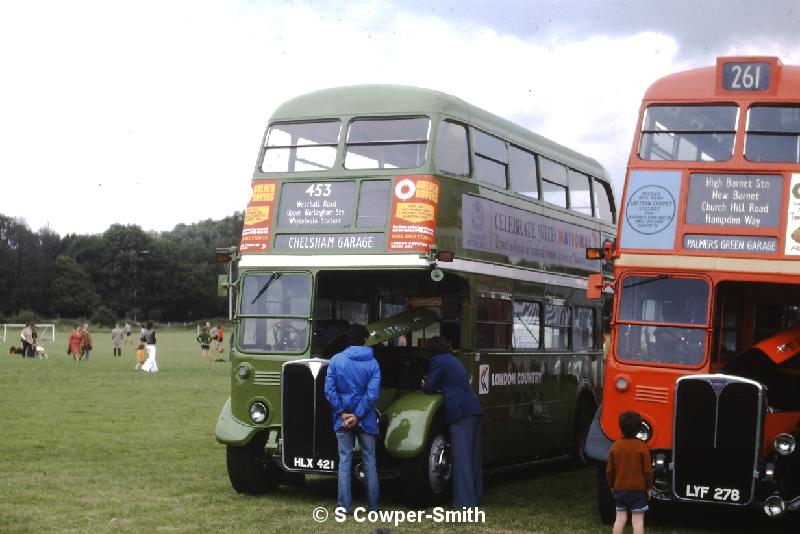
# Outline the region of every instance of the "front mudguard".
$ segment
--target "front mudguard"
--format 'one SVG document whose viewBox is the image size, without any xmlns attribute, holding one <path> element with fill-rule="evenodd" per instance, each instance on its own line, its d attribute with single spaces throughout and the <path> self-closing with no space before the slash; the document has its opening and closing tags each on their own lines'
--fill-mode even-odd
<svg viewBox="0 0 800 534">
<path fill-rule="evenodd" d="M 215 436 L 218 442 L 227 445 L 242 446 L 249 442 L 259 429 L 245 424 L 234 418 L 231 409 L 231 399 L 228 398 L 223 407 L 219 416 L 215 432 Z"/>
<path fill-rule="evenodd" d="M 585 443 L 584 452 L 587 458 L 599 462 L 607 462 L 609 451 L 613 443 L 603 431 L 600 422 L 600 417 L 602 404 L 597 410 L 590 426 Z"/>
<path fill-rule="evenodd" d="M 443 403 L 442 394 L 427 395 L 420 391 L 415 391 L 399 398 L 385 409 L 383 415 L 386 421 L 387 428 L 383 446 L 389 455 L 398 458 L 412 458 L 418 456 L 424 448 L 433 420 Z"/>
</svg>

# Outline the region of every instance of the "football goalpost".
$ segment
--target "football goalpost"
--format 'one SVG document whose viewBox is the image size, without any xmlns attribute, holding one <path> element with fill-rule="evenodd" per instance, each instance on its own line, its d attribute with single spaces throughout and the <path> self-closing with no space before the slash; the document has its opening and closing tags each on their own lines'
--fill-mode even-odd
<svg viewBox="0 0 800 534">
<path fill-rule="evenodd" d="M 25 324 L 11 324 L 7 323 L 2 325 L 2 341 L 7 342 L 9 338 L 12 343 L 19 342 L 21 331 L 25 328 Z M 47 341 L 51 342 L 55 341 L 55 324 L 40 324 L 36 323 L 37 338 L 37 342 Z"/>
</svg>

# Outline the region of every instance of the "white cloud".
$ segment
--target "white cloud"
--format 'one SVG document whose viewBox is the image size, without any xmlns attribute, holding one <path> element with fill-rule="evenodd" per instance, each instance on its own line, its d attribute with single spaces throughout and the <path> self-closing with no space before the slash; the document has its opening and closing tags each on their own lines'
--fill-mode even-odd
<svg viewBox="0 0 800 534">
<path fill-rule="evenodd" d="M 178 223 L 223 217 L 245 206 L 258 147 L 269 113 L 287 98 L 319 88 L 364 83 L 398 83 L 432 88 L 451 93 L 599 160 L 615 179 L 619 195 L 641 96 L 649 83 L 670 72 L 713 62 L 713 56 L 682 62 L 677 41 L 666 33 L 645 32 L 615 37 L 600 35 L 545 37 L 529 41 L 469 22 L 409 13 L 393 2 L 347 3 L 333 7 L 301 2 L 201 2 L 184 0 L 163 2 L 21 2 L 0 6 L 0 46 L 5 51 L 6 80 L 0 87 L 0 174 L 7 194 L 0 198 L 0 214 L 26 217 L 34 230 L 48 222 L 57 232 L 101 232 L 114 222 L 139 224 L 146 229 L 166 230 Z M 742 49 L 741 53 L 781 50 L 779 42 Z M 800 63 L 796 48 L 783 58 L 786 63 Z M 740 52 L 733 47 L 721 53 Z"/>
</svg>

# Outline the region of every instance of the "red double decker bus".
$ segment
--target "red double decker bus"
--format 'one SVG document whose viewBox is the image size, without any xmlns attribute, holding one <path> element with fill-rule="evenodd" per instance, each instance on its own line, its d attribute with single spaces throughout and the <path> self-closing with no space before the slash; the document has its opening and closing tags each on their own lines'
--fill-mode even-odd
<svg viewBox="0 0 800 534">
<path fill-rule="evenodd" d="M 649 445 L 656 474 L 655 499 L 761 507 L 772 517 L 800 508 L 800 450 L 796 450 L 800 407 L 800 67 L 783 65 L 777 57 L 724 57 L 713 66 L 673 74 L 655 82 L 644 95 L 627 172 L 616 242 L 601 255 L 615 258 L 613 283 L 592 276 L 590 291 L 613 285 L 614 306 L 602 405 L 594 421 L 586 447 L 587 456 L 604 463 L 612 440 L 619 439 L 618 416 L 629 409 L 641 413 L 644 421 L 639 437 Z M 610 520 L 615 512 L 601 467 L 598 473 L 598 502 L 603 519 Z"/>
</svg>

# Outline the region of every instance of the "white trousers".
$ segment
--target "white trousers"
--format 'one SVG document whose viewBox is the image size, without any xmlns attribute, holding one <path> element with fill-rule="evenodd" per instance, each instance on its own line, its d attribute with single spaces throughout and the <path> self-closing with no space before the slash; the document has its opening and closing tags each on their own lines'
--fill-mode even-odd
<svg viewBox="0 0 800 534">
<path fill-rule="evenodd" d="M 156 345 L 152 344 L 146 344 L 146 351 L 148 356 L 141 369 L 146 372 L 158 372 L 158 368 L 156 360 Z"/>
</svg>

